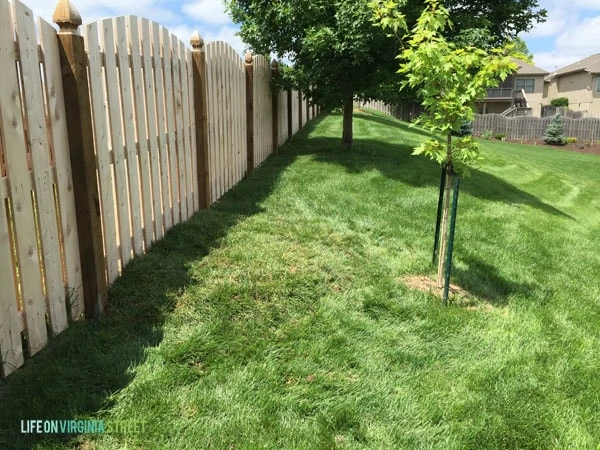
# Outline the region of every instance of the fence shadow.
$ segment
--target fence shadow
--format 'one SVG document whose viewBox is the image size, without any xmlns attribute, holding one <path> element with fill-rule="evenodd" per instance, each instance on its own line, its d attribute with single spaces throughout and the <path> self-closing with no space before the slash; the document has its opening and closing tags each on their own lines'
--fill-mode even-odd
<svg viewBox="0 0 600 450">
<path fill-rule="evenodd" d="M 6 380 L 0 381 L 0 448 L 30 448 L 35 445 L 53 446 L 72 440 L 77 435 L 25 434 L 21 432 L 21 421 L 39 419 L 72 420 L 82 416 L 89 417 L 111 406 L 111 395 L 125 388 L 134 378 L 131 368 L 143 363 L 146 358 L 146 349 L 159 345 L 162 339 L 165 321 L 174 308 L 174 294 L 183 290 L 194 281 L 189 276 L 190 263 L 206 256 L 213 247 L 218 247 L 232 226 L 261 211 L 261 204 L 272 192 L 280 175 L 296 157 L 290 150 L 294 145 L 288 141 L 279 151 L 279 156 L 271 156 L 255 172 L 254 176 L 240 182 L 208 210 L 199 212 L 188 221 L 175 227 L 145 254 L 131 261 L 109 291 L 109 309 L 100 319 L 92 321 L 77 321 L 59 335 L 53 338 L 51 343 Z M 316 118 L 297 133 L 305 137 L 315 128 Z"/>
</svg>

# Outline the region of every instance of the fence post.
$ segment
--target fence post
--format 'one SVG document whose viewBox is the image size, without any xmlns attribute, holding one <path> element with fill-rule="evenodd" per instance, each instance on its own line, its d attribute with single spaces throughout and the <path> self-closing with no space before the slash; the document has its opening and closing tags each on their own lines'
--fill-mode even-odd
<svg viewBox="0 0 600 450">
<path fill-rule="evenodd" d="M 100 204 L 92 128 L 92 121 L 87 72 L 87 57 L 84 46 L 84 40 L 77 30 L 82 23 L 81 16 L 69 0 L 59 0 L 53 15 L 53 21 L 59 26 L 58 41 L 63 84 L 69 148 L 72 172 L 82 276 L 82 284 L 86 318 L 97 317 L 107 306 L 107 286 L 100 212 Z"/>
<path fill-rule="evenodd" d="M 254 120 L 253 95 L 254 91 L 253 87 L 253 60 L 251 52 L 246 52 L 244 60 L 245 62 L 246 88 L 246 113 L 247 135 L 247 175 L 252 177 L 254 168 Z"/>
<path fill-rule="evenodd" d="M 204 46 L 204 42 L 198 31 L 195 31 L 190 38 L 190 43 L 192 47 L 193 69 L 193 82 L 195 113 L 196 143 L 199 205 L 201 209 L 206 209 L 211 205 L 210 192 L 210 180 L 207 117 L 208 113 L 207 94 L 206 61 L 206 54 Z"/>
<path fill-rule="evenodd" d="M 274 86 L 275 82 L 278 78 L 279 75 L 278 70 L 278 64 L 276 60 L 273 60 L 271 64 L 271 73 L 273 85 L 272 88 L 272 141 L 273 152 L 278 155 L 279 131 L 279 89 Z"/>
<path fill-rule="evenodd" d="M 298 93 L 298 115 L 299 125 L 298 129 L 300 130 L 301 129 L 303 125 L 303 121 L 302 119 L 303 115 L 302 100 L 302 92 L 299 88 Z"/>
<path fill-rule="evenodd" d="M 292 112 L 293 114 L 292 107 L 292 89 L 288 87 L 287 92 L 287 111 L 288 133 L 288 139 L 292 138 L 293 132 L 293 123 Z"/>
</svg>

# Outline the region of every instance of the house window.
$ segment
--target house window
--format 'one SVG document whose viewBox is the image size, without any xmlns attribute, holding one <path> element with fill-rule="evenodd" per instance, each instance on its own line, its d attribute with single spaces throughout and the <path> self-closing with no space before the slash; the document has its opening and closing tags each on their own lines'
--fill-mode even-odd
<svg viewBox="0 0 600 450">
<path fill-rule="evenodd" d="M 535 89 L 535 79 L 531 78 L 523 78 L 519 79 L 516 79 L 515 87 L 517 91 L 524 90 L 526 94 L 527 93 L 533 93 Z"/>
<path fill-rule="evenodd" d="M 596 78 L 596 87 L 595 91 L 596 93 L 600 93 L 600 76 Z"/>
</svg>

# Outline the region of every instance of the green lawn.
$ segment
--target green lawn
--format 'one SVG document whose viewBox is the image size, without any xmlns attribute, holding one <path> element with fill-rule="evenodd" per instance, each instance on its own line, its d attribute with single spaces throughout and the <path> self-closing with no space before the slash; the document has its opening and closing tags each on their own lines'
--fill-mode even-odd
<svg viewBox="0 0 600 450">
<path fill-rule="evenodd" d="M 173 230 L 144 257 L 134 260 L 110 291 L 111 311 L 99 321 L 75 324 L 0 386 L 0 448 L 199 449 L 435 448 L 444 449 L 597 449 L 600 439 L 600 157 L 540 147 L 482 141 L 483 166 L 462 182 L 452 281 L 474 295 L 443 307 L 439 298 L 407 288 L 401 279 L 407 275 L 433 275 L 431 256 L 440 169 L 428 161 L 411 155 L 411 147 L 425 137 L 420 131 L 378 114 L 355 114 L 355 145 L 349 153 L 340 149 L 341 116 L 332 114 L 314 122 L 209 210 Z M 20 419 L 47 419 L 143 420 L 144 431 L 60 436 L 20 435 Z"/>
</svg>

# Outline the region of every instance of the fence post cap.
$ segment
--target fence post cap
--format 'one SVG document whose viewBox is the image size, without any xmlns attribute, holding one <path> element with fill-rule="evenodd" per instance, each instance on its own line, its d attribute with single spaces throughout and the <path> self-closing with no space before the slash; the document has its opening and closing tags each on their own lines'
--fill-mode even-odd
<svg viewBox="0 0 600 450">
<path fill-rule="evenodd" d="M 78 28 L 82 23 L 82 19 L 79 12 L 70 0 L 59 0 L 57 5 L 53 14 L 53 22 L 59 26 L 59 33 L 69 33 L 78 34 Z"/>
<path fill-rule="evenodd" d="M 190 44 L 194 50 L 201 49 L 204 45 L 204 41 L 202 37 L 199 32 L 195 30 L 190 38 Z"/>
<path fill-rule="evenodd" d="M 253 60 L 253 59 L 252 55 L 250 51 L 246 51 L 244 60 L 246 64 L 252 64 Z"/>
</svg>

